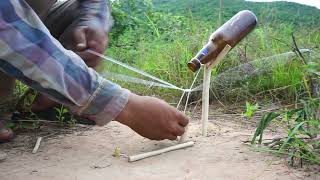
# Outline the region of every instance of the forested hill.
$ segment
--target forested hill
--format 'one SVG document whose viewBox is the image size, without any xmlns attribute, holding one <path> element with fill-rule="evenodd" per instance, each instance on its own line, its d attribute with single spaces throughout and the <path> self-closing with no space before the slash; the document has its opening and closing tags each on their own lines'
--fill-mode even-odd
<svg viewBox="0 0 320 180">
<path fill-rule="evenodd" d="M 280 23 L 288 23 L 295 26 L 307 26 L 320 27 L 320 10 L 314 7 L 306 6 L 294 3 L 284 2 L 276 2 L 270 3 L 262 2 L 249 2 L 242 0 L 224 0 L 224 8 L 223 21 L 225 21 L 229 18 L 236 13 L 241 10 L 247 9 L 253 11 L 258 17 L 260 22 L 265 23 L 271 24 Z M 220 0 L 153 0 L 154 5 L 157 10 L 176 14 L 181 15 L 188 15 L 192 14 L 195 18 L 203 20 L 216 22 L 218 16 Z"/>
</svg>

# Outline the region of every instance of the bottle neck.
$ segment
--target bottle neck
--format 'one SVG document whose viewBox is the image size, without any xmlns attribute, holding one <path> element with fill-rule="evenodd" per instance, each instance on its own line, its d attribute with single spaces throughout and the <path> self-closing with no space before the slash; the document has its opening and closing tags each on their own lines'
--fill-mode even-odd
<svg viewBox="0 0 320 180">
<path fill-rule="evenodd" d="M 215 50 L 216 45 L 213 43 L 211 42 L 213 41 L 209 41 L 198 53 L 194 58 L 198 60 L 201 64 L 205 64 L 208 62 L 204 61 L 207 59 L 211 52 Z"/>
<path fill-rule="evenodd" d="M 215 46 L 211 41 L 207 43 L 197 54 L 188 64 L 189 69 L 190 69 L 194 72 L 200 69 L 201 65 L 206 63 L 205 60 L 208 59 L 208 55 L 209 56 L 211 51 L 214 49 Z"/>
</svg>

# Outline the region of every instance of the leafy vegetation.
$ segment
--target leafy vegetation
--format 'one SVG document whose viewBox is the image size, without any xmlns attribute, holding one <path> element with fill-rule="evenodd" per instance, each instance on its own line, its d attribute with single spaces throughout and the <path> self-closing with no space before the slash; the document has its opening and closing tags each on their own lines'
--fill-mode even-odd
<svg viewBox="0 0 320 180">
<path fill-rule="evenodd" d="M 67 124 L 71 126 L 75 125 L 76 121 L 73 117 L 74 116 L 70 115 L 69 111 L 66 107 L 62 106 L 60 107 L 58 107 L 54 108 L 56 112 L 56 118 L 60 126 L 65 126 L 63 125 Z"/>
<path fill-rule="evenodd" d="M 248 102 L 246 102 L 246 111 L 243 115 L 248 118 L 252 118 L 256 110 L 258 110 L 259 106 L 260 105 L 256 104 L 253 105 Z"/>
<path fill-rule="evenodd" d="M 301 102 L 302 106 L 299 108 L 288 110 L 284 110 L 277 112 L 271 112 L 264 115 L 261 120 L 259 124 L 252 140 L 252 143 L 255 143 L 257 137 L 259 137 L 258 143 L 261 144 L 263 139 L 262 138 L 264 131 L 273 120 L 273 124 L 282 129 L 286 132 L 287 136 L 281 138 L 273 139 L 271 142 L 265 143 L 271 151 L 277 154 L 287 154 L 292 164 L 294 163 L 294 160 L 299 160 L 300 164 L 304 160 L 308 161 L 313 163 L 320 164 L 320 143 L 319 139 L 320 127 L 319 111 L 320 105 L 320 99 L 309 99 Z"/>
</svg>

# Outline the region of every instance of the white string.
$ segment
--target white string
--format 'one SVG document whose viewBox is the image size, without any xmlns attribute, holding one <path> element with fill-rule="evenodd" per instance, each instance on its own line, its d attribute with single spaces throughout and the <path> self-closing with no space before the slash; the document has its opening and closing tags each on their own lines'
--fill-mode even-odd
<svg viewBox="0 0 320 180">
<path fill-rule="evenodd" d="M 188 104 L 191 92 L 197 91 L 202 89 L 197 87 L 199 87 L 198 85 L 196 88 L 192 89 L 197 79 L 200 72 L 200 70 L 199 70 L 196 75 L 189 89 L 185 89 L 183 92 L 181 97 L 177 105 L 177 109 L 179 109 L 181 103 L 185 94 L 187 93 L 187 97 L 184 109 L 183 113 L 184 112 L 185 114 L 187 105 Z M 202 85 L 201 86 L 202 88 Z"/>
<path fill-rule="evenodd" d="M 202 84 L 193 89 L 193 87 L 197 79 L 200 72 L 200 69 L 197 73 L 189 89 L 183 89 L 176 86 L 172 84 L 160 79 L 145 72 L 125 64 L 121 62 L 115 60 L 102 54 L 96 52 L 92 50 L 88 50 L 88 52 L 100 57 L 101 58 L 121 66 L 135 72 L 139 74 L 150 78 L 159 82 L 161 83 L 159 83 L 152 81 L 148 81 L 146 80 L 119 74 L 107 72 L 103 73 L 108 76 L 112 76 L 115 79 L 133 83 L 137 83 L 152 86 L 156 86 L 164 88 L 168 88 L 175 89 L 183 91 L 182 95 L 177 105 L 178 110 L 183 99 L 185 94 L 187 93 L 187 96 L 185 104 L 183 113 L 186 113 L 186 111 L 190 96 L 191 92 L 198 91 L 202 90 Z"/>
<path fill-rule="evenodd" d="M 105 76 L 109 79 L 119 80 L 122 81 L 132 83 L 138 84 L 142 84 L 150 87 L 155 86 L 165 88 L 171 89 L 175 89 L 183 91 L 184 89 L 181 88 L 177 89 L 176 87 L 170 86 L 165 84 L 152 81 L 150 81 L 138 78 L 125 75 L 116 73 L 106 72 L 104 72 L 100 74 L 104 76 Z"/>
<path fill-rule="evenodd" d="M 89 49 L 90 50 L 86 50 L 90 53 L 94 55 L 98 56 L 103 59 L 114 63 L 123 67 L 130 70 L 135 72 L 139 74 L 147 77 L 157 81 L 161 83 L 166 84 L 166 85 L 174 87 L 174 88 L 182 90 L 182 89 L 170 83 L 160 79 L 156 77 L 145 72 L 135 68 L 127 65 L 112 58 L 106 56 L 100 53 L 98 53 L 94 51 Z"/>
<path fill-rule="evenodd" d="M 177 110 L 178 109 L 181 102 L 186 92 L 187 94 L 187 96 L 184 108 L 183 113 L 186 114 L 187 107 L 188 105 L 191 92 L 192 91 L 184 91 L 177 106 Z M 185 130 L 184 134 L 180 137 L 179 142 L 180 143 L 184 142 L 186 138 L 188 130 L 188 124 L 185 128 Z M 192 89 L 197 79 L 200 72 L 200 70 L 199 70 L 196 75 L 190 87 L 190 89 Z"/>
<path fill-rule="evenodd" d="M 187 106 L 189 101 L 190 95 L 192 91 L 187 91 L 187 97 L 184 109 L 183 113 L 185 114 L 186 112 Z M 200 70 L 199 70 L 196 75 L 189 89 L 189 90 L 193 90 L 192 89 L 197 79 L 200 72 Z M 185 90 L 184 92 L 186 92 Z"/>
<path fill-rule="evenodd" d="M 176 108 L 179 109 L 179 107 L 183 99 L 186 92 L 187 91 L 183 91 L 183 92 L 178 103 Z"/>
<path fill-rule="evenodd" d="M 178 104 L 180 104 L 183 98 L 185 93 L 190 93 L 196 91 L 201 91 L 202 89 L 202 84 L 192 89 L 191 88 L 187 89 L 180 88 L 170 83 L 160 79 L 143 71 L 140 70 L 118 61 L 110 57 L 108 57 L 102 54 L 89 49 L 88 52 L 97 56 L 107 61 L 109 61 L 125 68 L 152 79 L 159 82 L 157 82 L 144 80 L 144 79 L 137 78 L 128 76 L 121 74 L 112 73 L 108 72 L 104 72 L 104 75 L 110 76 L 114 79 L 132 83 L 142 84 L 152 86 L 156 86 L 164 88 L 174 89 L 179 90 L 184 92 Z M 190 87 L 193 87 L 195 80 L 194 79 L 193 85 Z M 198 74 L 197 74 L 195 79 L 197 78 Z"/>
</svg>

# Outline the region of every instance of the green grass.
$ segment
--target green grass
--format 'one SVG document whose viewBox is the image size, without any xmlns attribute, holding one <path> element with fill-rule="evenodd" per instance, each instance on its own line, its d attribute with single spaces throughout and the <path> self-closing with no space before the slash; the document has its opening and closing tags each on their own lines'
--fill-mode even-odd
<svg viewBox="0 0 320 180">
<path fill-rule="evenodd" d="M 273 140 L 272 142 L 264 143 L 268 148 L 258 148 L 258 150 L 262 150 L 270 152 L 281 155 L 287 155 L 291 165 L 296 164 L 294 161 L 299 161 L 301 166 L 304 161 L 320 165 L 320 146 L 319 141 L 317 138 L 319 134 L 320 130 L 320 120 L 316 113 L 319 113 L 320 103 L 319 99 L 307 99 L 302 101 L 300 108 L 289 110 L 285 109 L 277 112 L 271 112 L 264 115 L 261 119 L 256 130 L 251 143 L 254 144 L 257 138 L 259 138 L 257 143 L 262 144 L 263 140 L 263 135 L 265 130 L 271 123 L 271 122 L 279 128 L 284 130 L 287 134 L 285 137 L 278 139 Z"/>
<path fill-rule="evenodd" d="M 131 1 L 125 3 L 113 4 L 116 23 L 110 39 L 110 47 L 106 53 L 111 56 L 121 61 L 143 70 L 180 87 L 188 88 L 194 76 L 187 68 L 186 64 L 198 51 L 207 40 L 209 35 L 215 30 L 218 12 L 218 1 L 200 0 L 195 1 L 187 0 L 175 0 L 171 1 L 159 0 L 154 0 L 154 6 L 147 0 Z M 274 55 L 292 50 L 292 32 L 295 35 L 299 48 L 309 48 L 319 54 L 320 34 L 317 18 L 320 18 L 320 11 L 314 8 L 288 3 L 265 3 L 261 4 L 237 0 L 233 1 L 225 0 L 223 18 L 224 22 L 238 11 L 247 7 L 255 12 L 259 18 L 259 25 L 254 32 L 234 48 L 223 62 L 214 69 L 213 76 L 229 69 L 250 61 Z M 225 101 L 245 100 L 249 98 L 255 98 L 256 94 L 288 100 L 294 100 L 298 94 L 302 94 L 305 90 L 301 83 L 303 79 L 299 61 L 294 60 L 290 64 L 277 67 L 269 73 L 257 78 L 250 78 L 227 91 L 231 93 L 217 92 L 219 97 L 223 96 Z M 175 102 L 181 93 L 174 91 L 156 88 L 151 88 L 118 82 L 123 86 L 141 94 L 157 95 Z M 104 71 L 111 71 L 139 77 L 136 74 L 109 64 L 100 69 Z M 299 16 L 292 17 L 291 13 L 296 14 L 299 10 Z M 273 94 L 261 92 L 268 92 L 268 90 L 274 90 Z"/>
</svg>

